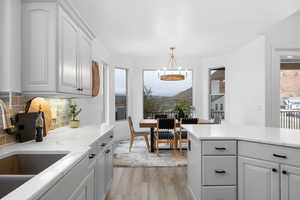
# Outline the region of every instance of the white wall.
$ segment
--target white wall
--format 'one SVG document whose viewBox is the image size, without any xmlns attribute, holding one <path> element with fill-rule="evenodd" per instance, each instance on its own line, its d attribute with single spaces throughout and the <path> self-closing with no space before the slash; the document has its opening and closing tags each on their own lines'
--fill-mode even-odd
<svg viewBox="0 0 300 200">
<path fill-rule="evenodd" d="M 0 3 L 0 65 L 0 91 L 10 91 L 21 92 L 21 87 L 20 83 L 21 81 L 21 0 L 1 0 Z"/>
<path fill-rule="evenodd" d="M 240 124 L 263 126 L 265 125 L 265 59 L 266 45 L 264 36 L 260 36 L 259 38 L 236 50 L 226 55 L 217 57 L 204 58 L 202 64 L 202 73 L 200 86 L 202 91 L 201 106 L 204 110 L 200 113 L 204 118 L 208 118 L 208 69 L 224 65 L 226 70 L 225 73 L 225 116 L 225 120 L 231 123 Z"/>
<path fill-rule="evenodd" d="M 267 53 L 266 82 L 266 105 L 267 103 L 266 111 L 267 115 L 266 118 L 268 126 L 272 126 L 279 127 L 280 123 L 280 115 L 279 111 L 280 107 L 280 90 L 279 92 L 280 84 L 280 75 L 279 56 L 287 53 L 291 55 L 300 55 L 299 50 L 300 52 L 300 11 L 299 11 L 277 24 L 272 27 L 271 29 L 266 32 L 267 49 Z"/>
</svg>

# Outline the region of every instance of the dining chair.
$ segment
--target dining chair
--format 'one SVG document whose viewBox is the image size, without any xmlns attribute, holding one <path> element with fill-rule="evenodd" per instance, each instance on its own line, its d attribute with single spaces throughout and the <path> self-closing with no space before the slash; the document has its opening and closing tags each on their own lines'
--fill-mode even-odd
<svg viewBox="0 0 300 200">
<path fill-rule="evenodd" d="M 197 118 L 181 118 L 180 123 L 180 130 L 176 132 L 176 134 L 178 138 L 180 152 L 182 152 L 182 144 L 184 143 L 188 143 L 188 133 L 187 131 L 183 129 L 182 124 L 198 124 L 199 119 Z"/>
<path fill-rule="evenodd" d="M 168 118 L 168 115 L 166 114 L 155 114 L 154 119 L 163 119 Z"/>
<path fill-rule="evenodd" d="M 156 151 L 157 155 L 159 155 L 159 144 L 162 143 L 169 143 L 170 145 L 173 149 L 175 151 L 177 147 L 176 127 L 176 119 L 174 118 L 162 118 L 158 119 L 157 125 L 155 133 L 155 137 Z"/>
<path fill-rule="evenodd" d="M 136 137 L 140 137 L 140 136 L 144 137 L 145 142 L 147 147 L 147 150 L 150 151 L 148 136 L 150 133 L 146 131 L 141 131 L 139 132 L 135 131 L 132 120 L 132 119 L 129 115 L 128 120 L 129 126 L 131 135 L 130 136 L 130 141 L 129 152 L 131 152 L 132 146 L 134 141 Z"/>
</svg>

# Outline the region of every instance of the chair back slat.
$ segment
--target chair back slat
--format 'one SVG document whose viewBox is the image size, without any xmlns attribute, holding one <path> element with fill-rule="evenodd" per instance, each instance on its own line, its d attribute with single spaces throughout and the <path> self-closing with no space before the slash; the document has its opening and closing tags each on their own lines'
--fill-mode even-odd
<svg viewBox="0 0 300 200">
<path fill-rule="evenodd" d="M 131 116 L 128 116 L 129 129 L 130 129 L 131 134 L 134 134 L 135 132 L 132 120 Z"/>
<path fill-rule="evenodd" d="M 162 118 L 158 119 L 158 129 L 170 130 L 175 128 L 176 126 L 176 122 L 175 118 Z"/>
<path fill-rule="evenodd" d="M 198 118 L 182 118 L 181 120 L 181 124 L 198 124 Z"/>
<path fill-rule="evenodd" d="M 168 118 L 168 115 L 166 114 L 155 114 L 154 118 L 157 119 L 164 119 Z"/>
</svg>

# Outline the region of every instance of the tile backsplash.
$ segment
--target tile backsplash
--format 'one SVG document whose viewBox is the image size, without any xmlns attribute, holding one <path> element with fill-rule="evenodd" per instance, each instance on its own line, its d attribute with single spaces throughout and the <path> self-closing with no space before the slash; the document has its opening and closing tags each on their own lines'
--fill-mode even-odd
<svg viewBox="0 0 300 200">
<path fill-rule="evenodd" d="M 52 120 L 51 129 L 53 129 L 61 127 L 68 125 L 70 120 L 69 117 L 68 111 L 69 105 L 72 101 L 70 99 L 52 98 L 44 98 L 49 104 L 51 108 L 52 114 Z M 16 93 L 0 92 L 0 99 L 4 101 L 8 107 L 10 112 L 8 117 L 7 115 L 7 119 L 14 118 L 17 113 L 24 112 L 26 106 L 26 102 L 30 100 L 33 97 L 24 96 L 20 93 Z M 13 142 L 15 141 L 15 136 L 13 135 L 7 135 L 3 130 L 2 123 L 2 119 L 0 116 L 0 145 Z"/>
</svg>

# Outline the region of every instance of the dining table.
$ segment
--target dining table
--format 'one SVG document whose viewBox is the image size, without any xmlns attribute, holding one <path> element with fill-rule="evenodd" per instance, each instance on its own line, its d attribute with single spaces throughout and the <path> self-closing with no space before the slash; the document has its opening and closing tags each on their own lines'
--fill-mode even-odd
<svg viewBox="0 0 300 200">
<path fill-rule="evenodd" d="M 155 152 L 155 141 L 154 130 L 157 126 L 157 120 L 155 119 L 142 119 L 139 124 L 139 127 L 142 128 L 150 128 L 150 152 Z M 219 124 L 212 120 L 199 119 L 197 124 L 201 125 L 205 125 Z M 176 127 L 180 128 L 181 125 L 179 121 L 177 119 L 176 121 Z"/>
</svg>

